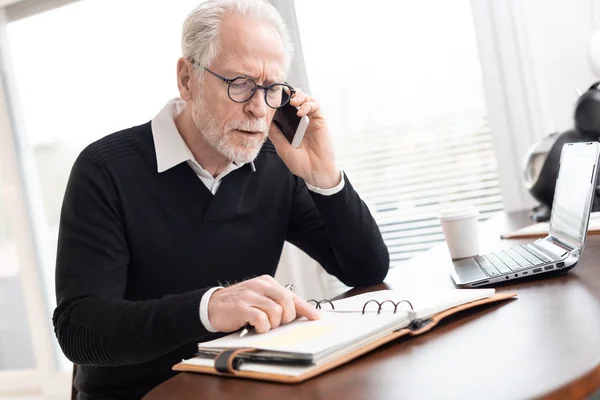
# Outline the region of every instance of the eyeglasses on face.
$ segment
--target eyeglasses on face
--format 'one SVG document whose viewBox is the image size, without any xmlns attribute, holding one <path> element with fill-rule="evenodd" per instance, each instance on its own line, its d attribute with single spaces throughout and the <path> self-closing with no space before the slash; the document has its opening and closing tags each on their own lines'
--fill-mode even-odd
<svg viewBox="0 0 600 400">
<path fill-rule="evenodd" d="M 200 67 L 219 79 L 228 84 L 227 91 L 228 97 L 233 101 L 237 103 L 243 103 L 249 101 L 259 89 L 263 90 L 266 104 L 271 108 L 276 109 L 284 106 L 288 104 L 295 91 L 293 87 L 286 83 L 275 83 L 265 86 L 257 84 L 254 79 L 244 76 L 238 76 L 231 79 L 222 76 L 205 67 Z M 196 62 L 193 59 L 189 61 L 196 66 Z"/>
</svg>

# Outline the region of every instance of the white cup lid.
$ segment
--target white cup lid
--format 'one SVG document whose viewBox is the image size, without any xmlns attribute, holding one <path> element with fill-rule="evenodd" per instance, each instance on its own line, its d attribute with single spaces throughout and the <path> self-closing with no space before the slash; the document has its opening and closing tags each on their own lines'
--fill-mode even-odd
<svg viewBox="0 0 600 400">
<path fill-rule="evenodd" d="M 444 209 L 440 210 L 438 216 L 440 220 L 452 220 L 468 218 L 474 217 L 478 217 L 479 213 L 475 206 L 463 206 L 461 207 L 457 207 Z"/>
</svg>

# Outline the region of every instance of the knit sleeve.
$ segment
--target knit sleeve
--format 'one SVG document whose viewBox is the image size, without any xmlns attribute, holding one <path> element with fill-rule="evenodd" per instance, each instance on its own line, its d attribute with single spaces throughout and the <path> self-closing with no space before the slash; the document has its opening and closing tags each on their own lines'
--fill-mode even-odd
<svg viewBox="0 0 600 400">
<path fill-rule="evenodd" d="M 118 197 L 108 175 L 96 163 L 86 156 L 84 151 L 75 163 L 68 182 L 61 213 L 56 268 L 56 285 L 57 305 L 53 317 L 55 332 L 62 350 L 71 361 L 81 365 L 111 366 L 139 363 L 150 360 L 209 334 L 199 319 L 199 306 L 201 298 L 208 288 L 146 301 L 129 301 L 124 299 L 128 273 L 129 253 Z"/>
<path fill-rule="evenodd" d="M 309 192 L 303 180 L 295 177 L 296 181 L 287 240 L 297 246 L 321 264 L 327 272 L 335 276 L 348 286 L 360 286 L 377 284 L 383 281 L 389 269 L 389 252 L 384 243 L 378 227 L 367 207 L 353 188 L 347 176 L 344 174 L 345 184 L 342 190 L 330 196 Z"/>
</svg>

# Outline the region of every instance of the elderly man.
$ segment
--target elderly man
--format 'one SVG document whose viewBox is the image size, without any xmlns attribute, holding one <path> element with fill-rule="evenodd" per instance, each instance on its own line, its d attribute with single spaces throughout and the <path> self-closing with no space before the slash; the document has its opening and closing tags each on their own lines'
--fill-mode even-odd
<svg viewBox="0 0 600 400">
<path fill-rule="evenodd" d="M 185 21 L 183 32 L 183 56 L 176 65 L 180 98 L 170 102 L 151 122 L 112 134 L 90 145 L 79 156 L 73 168 L 64 199 L 59 236 L 56 278 L 57 306 L 53 319 L 58 340 L 66 356 L 79 366 L 75 382 L 81 399 L 138 398 L 173 374 L 172 365 L 195 354 L 197 342 L 214 338 L 215 333 L 236 331 L 250 323 L 259 334 L 300 317 L 319 318 L 313 307 L 273 280 L 285 240 L 298 246 L 348 286 L 369 285 L 381 282 L 388 272 L 389 255 L 373 217 L 336 164 L 325 120 L 315 99 L 296 89 L 294 97 L 286 98 L 285 76 L 292 58 L 292 47 L 283 20 L 271 5 L 261 0 L 227 0 L 202 3 Z M 289 102 L 311 120 L 300 148 L 294 149 L 271 122 L 277 108 Z"/>
</svg>

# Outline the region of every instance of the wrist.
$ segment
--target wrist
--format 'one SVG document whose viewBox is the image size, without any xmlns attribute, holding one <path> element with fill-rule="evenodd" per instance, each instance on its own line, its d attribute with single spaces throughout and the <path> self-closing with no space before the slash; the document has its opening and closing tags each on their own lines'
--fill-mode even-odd
<svg viewBox="0 0 600 400">
<path fill-rule="evenodd" d="M 213 287 L 206 292 L 203 296 L 200 303 L 200 319 L 202 323 L 207 330 L 212 333 L 219 332 L 219 330 L 213 326 L 210 320 L 210 316 L 211 304 L 211 299 L 213 294 L 220 290 L 224 287 Z M 214 317 L 214 309 L 213 311 L 213 319 Z"/>
<path fill-rule="evenodd" d="M 304 180 L 306 183 L 314 187 L 321 189 L 330 189 L 335 187 L 341 183 L 342 177 L 342 173 L 340 169 L 335 166 L 333 169 L 327 172 L 315 174 Z"/>
</svg>

